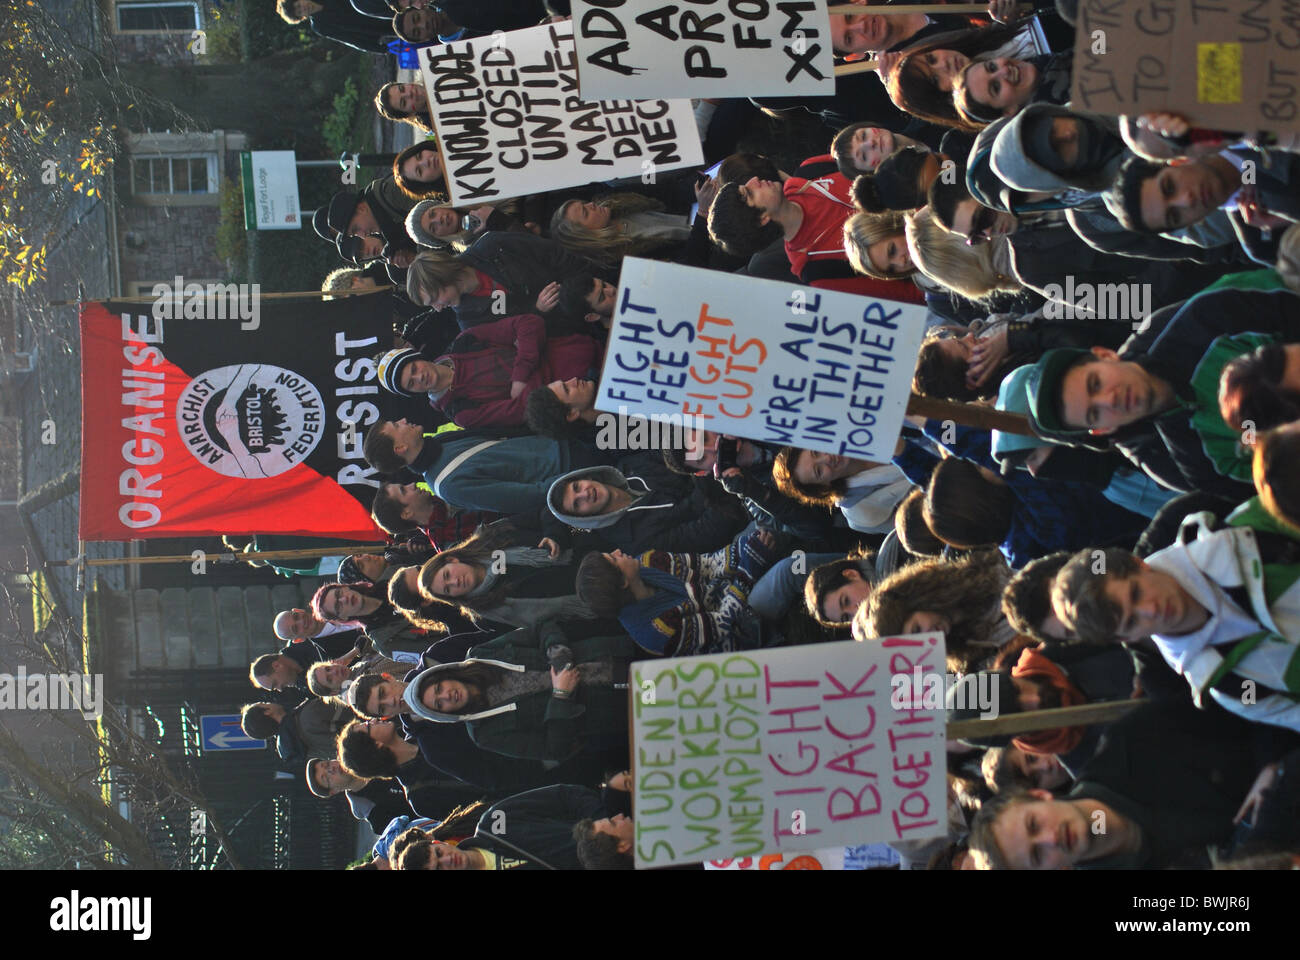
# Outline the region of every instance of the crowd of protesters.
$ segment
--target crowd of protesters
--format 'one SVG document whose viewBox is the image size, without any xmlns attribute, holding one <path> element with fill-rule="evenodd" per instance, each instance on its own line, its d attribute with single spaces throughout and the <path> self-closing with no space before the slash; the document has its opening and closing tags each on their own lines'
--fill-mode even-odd
<svg viewBox="0 0 1300 960">
<path fill-rule="evenodd" d="M 395 157 L 390 173 L 319 208 L 313 228 L 344 260 L 322 289 L 394 288 L 365 297 L 395 317 L 396 343 L 374 359 L 379 383 L 394 397 L 429 399 L 423 420 L 380 419 L 367 430 L 364 455 L 382 476 L 372 517 L 393 539 L 385 554 L 350 556 L 305 609 L 282 612 L 273 628 L 286 645 L 251 664 L 253 685 L 307 696 L 297 707 L 255 702 L 243 711 L 248 735 L 273 738 L 320 798 L 341 794 L 381 837 L 364 869 L 603 869 L 631 867 L 638 842 L 626 703 L 631 662 L 940 630 L 955 674 L 986 674 L 1004 714 L 1128 699 L 1145 701 L 1113 722 L 947 742 L 948 836 L 893 846 L 905 869 L 1200 867 L 1244 858 L 1291 865 L 1300 831 L 1300 159 L 1294 134 L 1202 131 L 1174 112 L 1105 117 L 1070 107 L 1075 4 L 992 1 L 986 14 L 880 14 L 876 3 L 830 19 L 837 56 L 877 59 L 877 70 L 839 76 L 835 96 L 696 103 L 709 168 L 453 209 L 423 84 L 386 84 L 375 107 L 427 136 Z M 912 380 L 915 394 L 1022 415 L 1030 431 L 1014 433 L 910 416 L 888 462 L 872 462 L 690 429 L 662 444 L 618 446 L 595 400 L 624 255 L 647 257 L 924 305 L 928 327 Z M 360 49 L 378 50 L 392 33 L 411 44 L 439 43 L 525 27 L 569 12 L 553 2 L 280 0 L 283 18 Z M 758 111 L 822 124 L 820 148 L 788 172 L 770 157 L 734 150 L 743 121 Z M 1136 291 L 1109 311 L 1098 288 Z"/>
</svg>

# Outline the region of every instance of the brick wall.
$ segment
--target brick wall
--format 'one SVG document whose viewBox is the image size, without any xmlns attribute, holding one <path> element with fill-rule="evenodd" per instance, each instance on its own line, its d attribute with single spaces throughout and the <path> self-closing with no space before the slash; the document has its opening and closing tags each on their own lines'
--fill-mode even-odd
<svg viewBox="0 0 1300 960">
<path fill-rule="evenodd" d="M 129 230 L 144 243 L 137 248 L 119 239 L 123 285 L 136 281 L 169 282 L 177 275 L 198 279 L 225 279 L 226 269 L 215 253 L 215 239 L 219 217 L 219 208 L 214 206 L 171 207 L 122 205 L 118 212 L 119 238 L 124 238 Z"/>
</svg>

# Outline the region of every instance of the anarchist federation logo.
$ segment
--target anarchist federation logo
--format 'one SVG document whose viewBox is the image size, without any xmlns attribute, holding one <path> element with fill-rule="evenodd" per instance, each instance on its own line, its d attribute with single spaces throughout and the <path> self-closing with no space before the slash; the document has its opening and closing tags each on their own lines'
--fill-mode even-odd
<svg viewBox="0 0 1300 960">
<path fill-rule="evenodd" d="M 287 369 L 271 365 L 245 364 L 214 369 L 193 378 L 180 394 L 176 415 L 180 433 L 192 455 L 207 467 L 223 475 L 251 479 L 268 478 L 284 472 L 304 461 L 320 441 L 324 424 L 324 409 L 320 393 L 310 381 Z"/>
</svg>

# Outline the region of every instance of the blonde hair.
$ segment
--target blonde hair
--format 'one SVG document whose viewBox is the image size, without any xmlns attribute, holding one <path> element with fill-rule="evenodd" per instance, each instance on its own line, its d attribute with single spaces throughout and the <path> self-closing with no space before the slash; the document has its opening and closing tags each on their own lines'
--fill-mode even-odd
<svg viewBox="0 0 1300 960">
<path fill-rule="evenodd" d="M 320 287 L 321 291 L 346 291 L 351 290 L 355 279 L 363 275 L 362 269 L 354 267 L 340 267 L 327 274 Z M 336 298 L 326 296 L 321 300 L 332 300 Z"/>
<path fill-rule="evenodd" d="M 661 211 L 665 208 L 659 201 L 634 193 L 622 192 L 597 198 L 596 202 L 610 210 L 610 223 L 605 227 L 593 230 L 571 222 L 564 216 L 572 204 L 581 201 L 576 198 L 566 201 L 554 213 L 550 227 L 551 237 L 570 250 L 603 264 L 617 263 L 624 256 L 646 253 L 663 245 L 661 238 L 641 238 L 627 233 L 627 225 L 621 221 L 632 214 L 653 211 Z"/>
<path fill-rule="evenodd" d="M 882 273 L 872 266 L 869 255 L 869 247 L 873 244 L 897 236 L 905 244 L 905 219 L 902 212 L 892 210 L 879 213 L 858 212 L 845 221 L 843 231 L 845 254 L 852 268 L 857 272 L 882 280 L 893 280 L 908 277 L 918 272 L 914 262 L 910 271 L 900 273 Z"/>
<path fill-rule="evenodd" d="M 424 305 L 422 293 L 436 294 L 441 287 L 455 284 L 469 267 L 461 262 L 450 252 L 444 249 L 432 249 L 419 253 L 409 266 L 406 286 L 408 298 L 417 305 Z"/>
<path fill-rule="evenodd" d="M 976 301 L 983 300 L 1001 292 L 1016 293 L 1024 288 L 1015 278 L 999 273 L 994 265 L 994 252 L 1008 240 L 999 237 L 988 243 L 968 244 L 965 238 L 944 229 L 933 216 L 928 207 L 907 216 L 905 230 L 909 252 L 914 264 L 925 276 L 967 298 Z"/>
</svg>

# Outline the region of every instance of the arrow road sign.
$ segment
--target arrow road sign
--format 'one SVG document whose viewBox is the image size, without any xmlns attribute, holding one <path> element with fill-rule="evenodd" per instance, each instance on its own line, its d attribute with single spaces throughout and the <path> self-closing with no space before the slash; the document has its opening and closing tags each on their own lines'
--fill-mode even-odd
<svg viewBox="0 0 1300 960">
<path fill-rule="evenodd" d="M 204 751 L 263 749 L 268 741 L 248 737 L 240 727 L 240 715 L 204 715 L 200 716 L 202 746 Z"/>
</svg>

